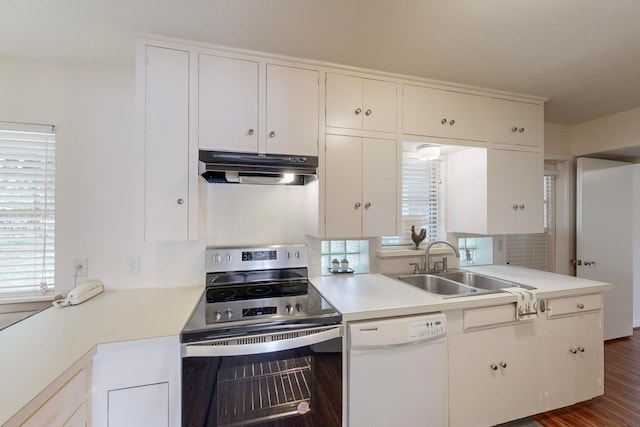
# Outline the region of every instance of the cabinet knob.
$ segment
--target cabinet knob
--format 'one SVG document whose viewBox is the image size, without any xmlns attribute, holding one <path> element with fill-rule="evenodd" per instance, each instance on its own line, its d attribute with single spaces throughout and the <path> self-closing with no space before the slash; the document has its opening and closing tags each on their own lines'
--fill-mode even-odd
<svg viewBox="0 0 640 427">
<path fill-rule="evenodd" d="M 490 367 L 491 370 L 496 371 L 498 368 L 499 367 L 495 364 L 491 364 Z"/>
<path fill-rule="evenodd" d="M 518 209 L 518 205 L 513 205 L 512 208 L 513 210 L 517 210 Z"/>
<path fill-rule="evenodd" d="M 269 137 L 273 138 L 273 137 L 277 136 L 276 135 L 275 131 L 271 131 L 269 134 Z"/>
<path fill-rule="evenodd" d="M 454 121 L 453 119 L 449 121 L 449 125 L 453 126 L 455 123 L 455 119 Z"/>
<path fill-rule="evenodd" d="M 177 199 L 177 204 L 181 205 L 184 204 L 184 200 L 182 198 L 178 198 L 180 199 Z"/>
<path fill-rule="evenodd" d="M 355 111 L 355 114 L 358 115 L 362 112 L 361 108 L 357 108 Z"/>
<path fill-rule="evenodd" d="M 443 125 L 447 123 L 447 119 L 445 118 L 444 117 L 441 121 L 441 125 L 442 123 Z"/>
<path fill-rule="evenodd" d="M 365 114 L 366 116 L 370 116 L 372 114 L 372 110 L 371 109 L 367 109 L 369 110 L 366 110 Z"/>
<path fill-rule="evenodd" d="M 578 351 L 582 353 L 586 352 L 585 351 L 584 347 L 578 347 Z"/>
<path fill-rule="evenodd" d="M 578 305 L 577 303 L 577 308 L 581 310 L 584 309 L 585 305 L 584 307 L 584 304 L 580 303 Z"/>
<path fill-rule="evenodd" d="M 525 209 L 525 205 L 523 204 L 522 204 L 518 206 L 520 210 L 524 210 Z"/>
<path fill-rule="evenodd" d="M 366 208 L 364 209 L 367 209 L 371 207 L 371 203 L 369 202 L 367 202 L 364 207 Z"/>
<path fill-rule="evenodd" d="M 249 135 L 253 135 L 255 131 L 253 130 L 255 129 L 249 129 L 248 132 Z"/>
<path fill-rule="evenodd" d="M 506 362 L 500 362 L 500 366 L 503 368 L 506 368 L 507 366 Z"/>
<path fill-rule="evenodd" d="M 519 127 L 518 132 L 521 133 L 525 132 L 525 129 L 524 128 L 520 128 Z"/>
<path fill-rule="evenodd" d="M 576 354 L 578 350 L 575 348 L 570 348 L 570 350 L 569 350 L 572 354 Z"/>
<path fill-rule="evenodd" d="M 359 209 L 361 207 L 361 203 L 360 202 L 356 202 L 354 206 L 354 209 Z"/>
<path fill-rule="evenodd" d="M 515 133 L 516 132 L 518 131 L 518 127 L 512 127 L 511 131 Z"/>
</svg>

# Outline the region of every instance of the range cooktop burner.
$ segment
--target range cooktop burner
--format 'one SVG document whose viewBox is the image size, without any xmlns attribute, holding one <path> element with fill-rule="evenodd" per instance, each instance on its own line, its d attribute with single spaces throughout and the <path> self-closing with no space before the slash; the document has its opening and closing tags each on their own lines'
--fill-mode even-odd
<svg viewBox="0 0 640 427">
<path fill-rule="evenodd" d="M 237 293 L 237 291 L 231 288 L 226 289 L 225 288 L 221 289 L 211 289 L 210 295 L 211 294 L 210 298 L 217 301 L 225 301 L 232 300 L 233 298 Z"/>
<path fill-rule="evenodd" d="M 269 286 L 249 286 L 246 288 L 246 292 L 248 295 L 255 296 L 263 296 L 271 294 L 272 290 L 273 289 Z"/>
<path fill-rule="evenodd" d="M 282 283 L 248 284 L 213 286 L 208 287 L 206 293 L 206 299 L 207 303 L 225 302 L 258 299 L 267 297 L 272 298 L 303 295 L 307 294 L 308 288 L 308 282 L 305 280 L 289 283 Z"/>
</svg>

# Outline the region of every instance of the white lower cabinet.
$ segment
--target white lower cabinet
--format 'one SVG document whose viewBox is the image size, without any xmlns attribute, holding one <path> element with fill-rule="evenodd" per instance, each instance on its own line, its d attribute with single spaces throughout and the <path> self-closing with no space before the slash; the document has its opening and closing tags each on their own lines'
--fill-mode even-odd
<svg viewBox="0 0 640 427">
<path fill-rule="evenodd" d="M 546 354 L 547 389 L 547 410 L 555 409 L 589 399 L 603 394 L 604 368 L 603 326 L 603 317 L 602 310 L 597 308 L 591 312 L 583 313 L 578 311 L 588 309 L 588 300 L 583 297 L 550 300 L 549 304 L 551 308 L 547 331 Z M 585 308 L 576 309 L 576 313 L 562 317 L 554 318 L 554 303 L 560 301 L 563 306 L 567 302 L 573 302 L 572 306 Z M 592 295 L 588 297 L 596 297 L 601 299 L 600 295 Z"/>
<path fill-rule="evenodd" d="M 544 411 L 542 364 L 538 356 L 540 352 L 540 342 L 536 332 L 537 324 L 532 322 L 509 326 L 505 326 L 473 332 L 466 332 L 449 336 L 449 400 L 450 426 L 490 426 Z"/>
<path fill-rule="evenodd" d="M 603 394 L 604 362 L 604 347 L 602 323 L 602 296 L 598 294 L 549 299 L 540 302 L 546 311 L 539 310 L 538 319 L 521 322 L 515 320 L 515 304 L 469 309 L 447 313 L 449 328 L 449 425 L 482 427 L 495 425 L 581 402 Z"/>
<path fill-rule="evenodd" d="M 99 345 L 97 353 L 93 361 L 93 427 L 159 427 L 166 426 L 179 427 L 181 423 L 181 370 L 180 345 L 178 336 L 172 336 Z"/>
</svg>

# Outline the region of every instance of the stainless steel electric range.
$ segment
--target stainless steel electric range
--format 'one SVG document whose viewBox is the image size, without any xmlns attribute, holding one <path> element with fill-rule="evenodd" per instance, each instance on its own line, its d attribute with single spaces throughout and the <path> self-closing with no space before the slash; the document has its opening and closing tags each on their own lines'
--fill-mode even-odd
<svg viewBox="0 0 640 427">
<path fill-rule="evenodd" d="M 207 248 L 206 253 L 206 290 L 181 335 L 183 364 L 183 426 L 254 426 L 341 425 L 341 353 L 325 350 L 341 347 L 327 344 L 342 340 L 341 315 L 318 292 L 308 280 L 308 256 L 306 245 L 290 245 L 247 248 Z"/>
</svg>

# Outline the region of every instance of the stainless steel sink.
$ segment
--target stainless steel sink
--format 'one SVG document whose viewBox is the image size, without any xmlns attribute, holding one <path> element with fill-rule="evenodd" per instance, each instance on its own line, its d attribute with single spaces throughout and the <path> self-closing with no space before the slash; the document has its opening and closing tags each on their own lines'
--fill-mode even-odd
<svg viewBox="0 0 640 427">
<path fill-rule="evenodd" d="M 399 276 L 397 279 L 411 285 L 431 293 L 441 298 L 450 298 L 482 294 L 489 293 L 485 290 L 480 290 L 448 279 L 437 275 L 427 274 L 416 274 L 412 275 Z"/>
<path fill-rule="evenodd" d="M 519 284 L 505 280 L 495 278 L 467 271 L 452 271 L 448 272 L 439 273 L 439 277 L 445 278 L 465 285 L 480 289 L 489 290 L 498 290 L 513 287 L 518 287 L 523 289 L 532 290 L 536 289 L 535 287 Z"/>
</svg>

